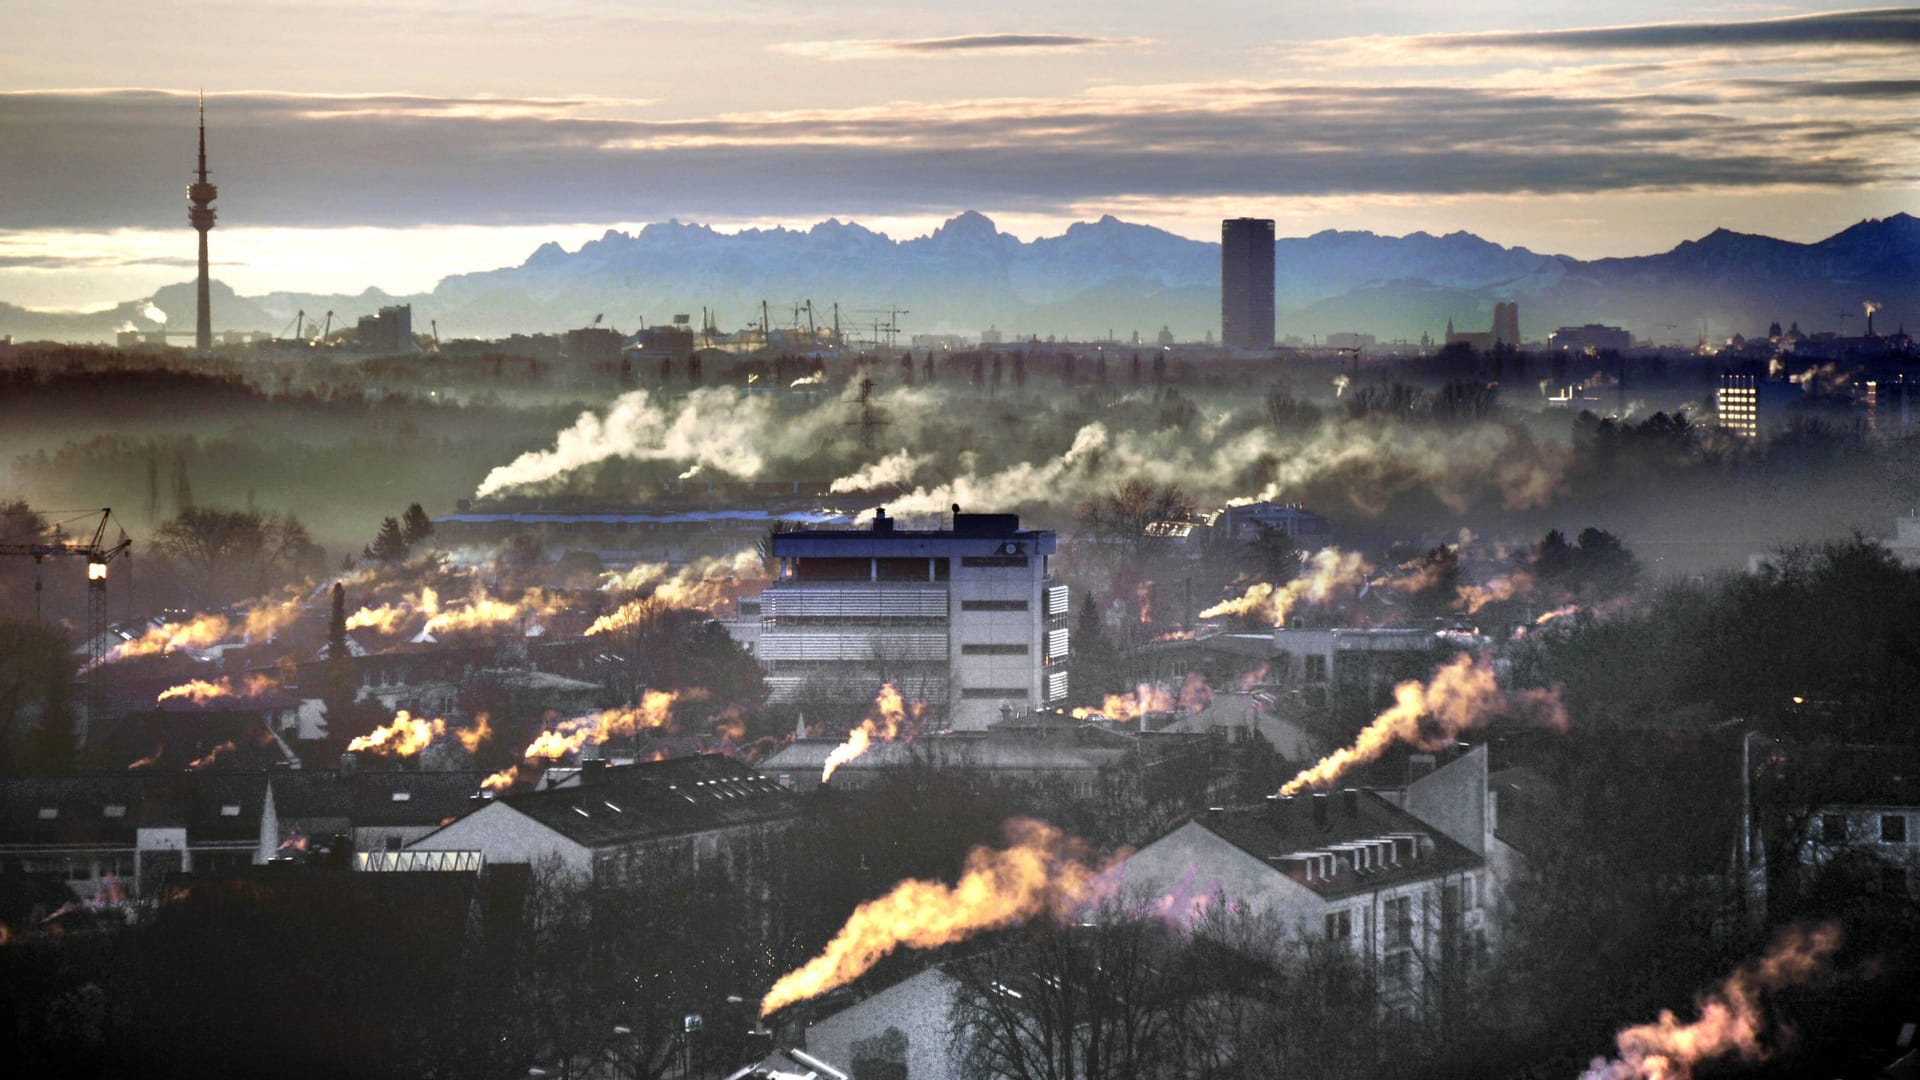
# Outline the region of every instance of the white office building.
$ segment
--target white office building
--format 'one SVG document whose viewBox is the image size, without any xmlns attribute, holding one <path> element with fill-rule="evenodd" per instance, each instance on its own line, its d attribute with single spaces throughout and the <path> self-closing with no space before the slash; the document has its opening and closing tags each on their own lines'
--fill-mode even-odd
<svg viewBox="0 0 1920 1080">
<path fill-rule="evenodd" d="M 774 535 L 772 542 L 778 578 L 760 597 L 756 648 L 776 703 L 869 703 L 882 682 L 893 682 L 905 697 L 927 700 L 954 730 L 980 730 L 1001 717 L 1003 707 L 1020 708 L 1059 702 L 1067 697 L 1068 590 L 1049 575 L 1056 535 L 1020 528 L 1018 515 L 955 513 L 950 529 L 903 531 L 881 510 L 867 529 L 809 529 Z"/>
</svg>

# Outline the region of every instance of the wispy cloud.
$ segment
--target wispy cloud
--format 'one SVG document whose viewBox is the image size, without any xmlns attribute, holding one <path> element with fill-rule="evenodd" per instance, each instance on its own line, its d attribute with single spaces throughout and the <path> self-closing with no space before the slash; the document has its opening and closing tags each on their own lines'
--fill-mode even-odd
<svg viewBox="0 0 1920 1080">
<path fill-rule="evenodd" d="M 846 60 L 998 54 L 1079 52 L 1145 44 L 1145 39 L 1038 33 L 992 33 L 928 38 L 819 40 L 780 43 L 774 46 L 777 51 L 822 60 Z"/>
<path fill-rule="evenodd" d="M 1711 47 L 1756 47 L 1828 45 L 1856 45 L 1911 48 L 1920 47 L 1920 9 L 1870 9 L 1741 21 L 1691 21 L 1533 31 L 1506 31 L 1423 36 L 1411 39 L 1431 47 L 1504 47 L 1593 50 L 1664 49 Z"/>
<path fill-rule="evenodd" d="M 1915 121 L 1894 100 L 1873 108 L 1785 113 L 1752 88 L 1698 82 L 1677 93 L 1594 86 L 1239 84 L 1113 88 L 1074 97 L 990 99 L 648 119 L 592 101 L 230 95 L 209 102 L 210 134 L 225 226 L 386 226 L 657 220 L 675 216 L 723 220 L 843 212 L 906 215 L 984 205 L 1036 214 L 1108 200 L 1536 194 L 1866 186 L 1912 176 Z M 182 220 L 177 184 L 191 165 L 193 111 L 190 97 L 138 92 L 0 94 L 0 125 L 10 149 L 0 162 L 8 228 L 164 227 Z M 89 168 L 101 147 L 111 147 L 119 169 Z"/>
</svg>

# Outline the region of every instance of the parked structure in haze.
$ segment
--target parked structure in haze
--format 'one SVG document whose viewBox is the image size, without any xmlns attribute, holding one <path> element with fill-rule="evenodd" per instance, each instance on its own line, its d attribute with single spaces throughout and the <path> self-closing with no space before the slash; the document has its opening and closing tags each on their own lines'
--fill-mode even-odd
<svg viewBox="0 0 1920 1080">
<path fill-rule="evenodd" d="M 360 351 L 380 355 L 414 352 L 411 304 L 382 306 L 375 315 L 363 316 L 357 322 L 357 338 Z"/>
<path fill-rule="evenodd" d="M 760 597 L 761 626 L 755 646 L 775 702 L 831 701 L 852 704 L 871 702 L 881 683 L 892 682 L 904 696 L 944 707 L 951 727 L 978 731 L 1000 717 L 1003 704 L 1016 708 L 1064 700 L 1068 691 L 1068 589 L 1051 578 L 1049 562 L 1057 544 L 1054 532 L 1021 529 L 1018 515 L 954 513 L 950 529 L 903 531 L 881 509 L 866 529 L 819 529 L 775 534 L 771 550 L 778 564 L 776 580 Z"/>
<path fill-rule="evenodd" d="M 1623 328 L 1590 323 L 1577 327 L 1560 327 L 1549 337 L 1549 345 L 1551 349 L 1583 353 L 1624 352 L 1632 348 L 1632 335 Z"/>
<path fill-rule="evenodd" d="M 1222 341 L 1229 348 L 1252 349 L 1272 349 L 1275 341 L 1275 223 L 1272 219 L 1236 218 L 1223 221 L 1221 255 Z"/>
</svg>

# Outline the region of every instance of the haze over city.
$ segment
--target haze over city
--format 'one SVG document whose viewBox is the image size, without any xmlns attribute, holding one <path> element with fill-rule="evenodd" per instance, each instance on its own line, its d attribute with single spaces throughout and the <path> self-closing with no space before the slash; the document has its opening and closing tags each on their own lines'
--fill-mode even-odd
<svg viewBox="0 0 1920 1080">
<path fill-rule="evenodd" d="M 729 230 L 850 218 L 904 240 L 970 208 L 1029 240 L 1108 213 L 1198 239 L 1237 213 L 1275 217 L 1283 237 L 1339 227 L 1391 234 L 1467 230 L 1504 245 L 1587 258 L 1653 253 L 1721 227 L 1812 242 L 1860 219 L 1909 210 L 1915 182 L 1911 64 L 1919 22 L 1910 10 L 1857 11 L 1839 5 L 1489 4 L 1054 6 L 1038 27 L 1020 4 L 632 6 L 570 0 L 527 11 L 514 4 L 206 4 L 157 17 L 142 4 L 29 5 L 8 21 L 0 232 L 0 299 L 30 307 L 96 308 L 180 279 L 173 195 L 152 177 L 179 172 L 193 117 L 184 100 L 204 84 L 215 119 L 219 178 L 231 191 L 216 275 L 241 292 L 421 292 L 444 275 L 515 263 L 549 239 L 573 247 L 605 230 L 676 218 Z M 95 27 L 133 22 L 143 30 L 71 49 Z"/>
<path fill-rule="evenodd" d="M 963 4 L 270 2 L 160 5 L 105 0 L 11 10 L 0 43 L 0 1030 L 11 1075 L 816 1080 L 1692 1080 L 1914 1076 L 1920 1061 L 1920 534 L 1918 9 L 1686 4 Z"/>
</svg>

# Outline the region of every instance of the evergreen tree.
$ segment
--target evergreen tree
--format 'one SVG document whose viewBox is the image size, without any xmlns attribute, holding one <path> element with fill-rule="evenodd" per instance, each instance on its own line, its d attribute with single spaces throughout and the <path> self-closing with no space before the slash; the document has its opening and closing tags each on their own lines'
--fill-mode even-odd
<svg viewBox="0 0 1920 1080">
<path fill-rule="evenodd" d="M 366 558 L 387 563 L 396 563 L 404 560 L 408 552 L 408 546 L 398 519 L 391 516 L 384 518 L 379 532 L 374 541 L 363 550 L 363 554 Z"/>
<path fill-rule="evenodd" d="M 433 524 L 419 503 L 413 503 L 408 506 L 401 520 L 401 536 L 406 545 L 410 548 L 419 544 L 428 538 L 433 533 Z"/>
<path fill-rule="evenodd" d="M 327 656 L 330 661 L 338 661 L 344 659 L 348 654 L 346 632 L 346 618 L 344 586 L 337 581 L 331 588 L 331 605 Z"/>
</svg>

